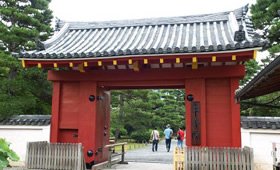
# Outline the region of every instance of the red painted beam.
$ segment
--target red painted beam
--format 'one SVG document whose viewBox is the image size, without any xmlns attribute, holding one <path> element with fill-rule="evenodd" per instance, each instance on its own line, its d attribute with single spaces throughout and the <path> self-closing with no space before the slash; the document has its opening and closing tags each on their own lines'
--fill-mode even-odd
<svg viewBox="0 0 280 170">
<path fill-rule="evenodd" d="M 163 55 L 147 56 L 135 56 L 131 57 L 127 56 L 123 57 L 110 57 L 83 59 L 74 59 L 76 60 L 70 59 L 57 60 L 53 59 L 37 59 L 39 60 L 33 59 L 27 59 L 29 58 L 24 59 L 25 67 L 36 67 L 39 62 L 42 66 L 42 68 L 54 68 L 53 64 L 56 63 L 59 68 L 68 67 L 70 67 L 69 64 L 71 62 L 73 63 L 73 67 L 84 63 L 82 62 L 86 62 L 88 63 L 88 67 L 98 67 L 98 61 L 102 61 L 102 65 L 113 65 L 113 61 L 116 60 L 118 65 L 124 64 L 128 64 L 128 60 L 132 60 L 132 63 L 136 61 L 140 64 L 144 64 L 144 59 L 148 59 L 148 63 L 160 63 L 160 58 L 164 59 L 164 63 L 176 63 L 176 58 L 180 58 L 181 63 L 192 63 L 192 59 L 193 57 L 197 57 L 198 62 L 212 62 L 212 56 L 216 56 L 216 62 L 231 62 L 232 60 L 232 55 L 236 55 L 236 61 L 238 62 L 247 61 L 253 58 L 254 54 L 254 50 L 250 49 L 252 50 L 246 51 L 236 51 L 225 53 L 208 53 L 194 54 L 196 53 L 190 54 Z"/>
<path fill-rule="evenodd" d="M 123 82 L 125 84 L 126 81 L 171 81 L 169 80 L 181 81 L 186 79 L 199 78 L 212 78 L 231 77 L 242 78 L 245 74 L 245 69 L 243 65 L 237 65 L 235 66 L 222 66 L 208 67 L 200 68 L 196 70 L 182 68 L 178 69 L 172 68 L 174 69 L 148 69 L 137 72 L 130 70 L 119 70 L 109 71 L 111 70 L 106 71 L 102 70 L 90 71 L 83 73 L 76 71 L 48 71 L 48 80 L 55 81 L 86 81 L 115 82 Z"/>
<path fill-rule="evenodd" d="M 152 80 L 150 81 L 127 81 L 123 82 L 117 81 L 118 82 L 113 81 L 107 82 L 109 81 L 99 82 L 98 85 L 100 87 L 106 87 L 106 89 L 147 89 L 160 88 L 176 88 L 176 89 L 180 88 L 184 88 L 184 81 L 182 80 L 175 80 L 165 81 L 161 80 L 157 81 Z"/>
</svg>

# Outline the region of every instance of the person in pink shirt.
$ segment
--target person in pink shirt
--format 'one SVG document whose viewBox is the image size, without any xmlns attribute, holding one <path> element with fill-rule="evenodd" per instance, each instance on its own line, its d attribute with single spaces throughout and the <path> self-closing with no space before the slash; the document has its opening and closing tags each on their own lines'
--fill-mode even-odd
<svg viewBox="0 0 280 170">
<path fill-rule="evenodd" d="M 177 141 L 178 139 L 177 146 L 178 148 L 183 149 L 183 145 L 184 135 L 184 131 L 181 129 L 183 128 L 179 128 L 178 132 L 177 133 Z"/>
</svg>

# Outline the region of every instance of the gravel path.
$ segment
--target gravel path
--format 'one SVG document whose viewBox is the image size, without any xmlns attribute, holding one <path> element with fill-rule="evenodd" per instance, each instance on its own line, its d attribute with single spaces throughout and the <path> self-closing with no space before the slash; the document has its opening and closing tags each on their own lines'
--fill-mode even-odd
<svg viewBox="0 0 280 170">
<path fill-rule="evenodd" d="M 165 140 L 161 140 L 159 143 L 157 152 L 152 152 L 152 144 L 148 144 L 146 147 L 130 151 L 127 151 L 126 155 L 125 153 L 125 160 L 129 162 L 138 162 L 153 163 L 157 163 L 172 164 L 173 150 L 174 147 L 176 147 L 176 143 L 177 141 L 173 139 L 172 141 L 171 148 L 170 152 L 167 152 L 166 149 L 165 144 Z"/>
<path fill-rule="evenodd" d="M 167 152 L 165 146 L 165 140 L 160 141 L 157 152 L 152 152 L 152 146 L 153 145 L 149 144 L 145 147 L 126 152 L 125 157 L 125 161 L 129 162 L 127 163 L 129 164 L 116 164 L 112 166 L 113 167 L 106 169 L 102 169 L 105 170 L 109 170 L 113 169 L 118 170 L 172 170 L 173 164 L 172 165 L 173 154 L 173 150 L 176 146 L 177 141 L 173 139 L 172 141 L 171 148 L 170 152 Z"/>
</svg>

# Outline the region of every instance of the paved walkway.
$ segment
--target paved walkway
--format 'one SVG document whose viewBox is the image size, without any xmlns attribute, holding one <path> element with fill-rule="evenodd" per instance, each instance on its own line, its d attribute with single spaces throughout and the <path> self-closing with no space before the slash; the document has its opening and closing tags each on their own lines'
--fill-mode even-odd
<svg viewBox="0 0 280 170">
<path fill-rule="evenodd" d="M 154 163 L 144 163 L 134 162 L 130 162 L 126 165 L 123 165 L 119 164 L 114 165 L 109 169 L 103 169 L 106 170 L 113 170 L 111 169 L 120 170 L 172 170 L 172 166 L 174 165 L 170 164 Z"/>
<path fill-rule="evenodd" d="M 171 148 L 170 152 L 167 152 L 165 146 L 165 141 L 163 140 L 159 143 L 158 150 L 157 152 L 152 152 L 152 145 L 150 144 L 143 148 L 135 149 L 137 150 L 128 151 L 125 155 L 125 159 L 128 163 L 127 165 L 123 164 L 119 164 L 113 165 L 111 169 L 121 170 L 171 170 L 172 168 L 173 150 L 176 146 L 177 141 L 173 139 L 172 141 Z"/>
</svg>

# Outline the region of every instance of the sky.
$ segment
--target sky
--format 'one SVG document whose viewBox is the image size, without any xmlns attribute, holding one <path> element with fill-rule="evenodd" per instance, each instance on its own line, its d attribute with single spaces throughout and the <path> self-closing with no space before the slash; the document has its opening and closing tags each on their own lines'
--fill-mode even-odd
<svg viewBox="0 0 280 170">
<path fill-rule="evenodd" d="M 67 21 L 101 21 L 120 20 L 133 19 L 150 18 L 161 17 L 184 16 L 211 13 L 229 11 L 239 8 L 248 4 L 250 5 L 256 3 L 256 0 L 52 0 L 49 6 L 52 11 L 54 16 L 62 20 Z M 261 61 L 259 60 L 268 54 L 263 52 L 262 53 L 258 52 L 257 61 Z"/>
<path fill-rule="evenodd" d="M 200 14 L 204 14 L 216 12 L 220 12 L 233 10 L 243 6 L 247 4 L 254 4 L 256 0 L 52 0 L 52 1 L 49 7 L 53 12 L 54 16 L 62 20 L 67 21 L 105 21 L 116 20 L 135 19 L 157 17 L 184 16 Z"/>
</svg>

